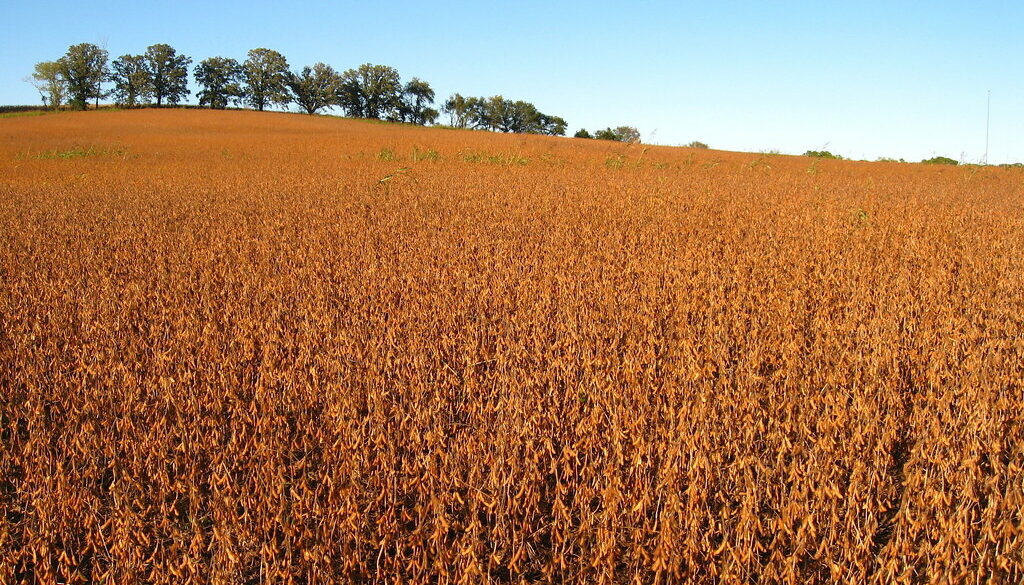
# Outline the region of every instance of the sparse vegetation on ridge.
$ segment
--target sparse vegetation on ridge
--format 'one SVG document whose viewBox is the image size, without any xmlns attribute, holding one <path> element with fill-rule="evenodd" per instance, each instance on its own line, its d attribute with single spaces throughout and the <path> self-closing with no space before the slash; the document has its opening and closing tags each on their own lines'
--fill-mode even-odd
<svg viewBox="0 0 1024 585">
<path fill-rule="evenodd" d="M 293 103 L 310 115 L 337 106 L 351 117 L 429 125 L 437 122 L 440 112 L 433 108 L 435 93 L 428 82 L 415 77 L 403 85 L 398 71 L 391 67 L 367 63 L 339 74 L 332 66 L 320 62 L 292 73 L 285 56 L 271 49 L 257 48 L 248 52 L 248 57 L 242 64 L 232 58 L 210 57 L 197 64 L 193 72 L 196 83 L 202 88 L 197 93 L 200 106 L 219 109 L 245 104 L 261 112 L 268 107 L 285 107 Z M 101 98 L 113 97 L 119 107 L 176 105 L 188 96 L 188 67 L 193 61 L 166 44 L 151 45 L 143 55 L 123 55 L 108 65 L 108 52 L 90 42 L 69 47 L 65 55 L 56 61 L 37 63 L 33 74 L 27 79 L 38 90 L 46 108 L 57 110 L 67 101 L 73 109 L 85 110 L 93 99 L 97 108 Z M 564 136 L 567 124 L 561 117 L 541 113 L 533 104 L 520 100 L 508 100 L 499 95 L 488 98 L 466 98 L 454 93 L 444 104 L 443 111 L 450 115 L 452 127 L 483 129 L 494 131 Z M 113 83 L 112 90 L 103 89 L 107 83 Z"/>
</svg>

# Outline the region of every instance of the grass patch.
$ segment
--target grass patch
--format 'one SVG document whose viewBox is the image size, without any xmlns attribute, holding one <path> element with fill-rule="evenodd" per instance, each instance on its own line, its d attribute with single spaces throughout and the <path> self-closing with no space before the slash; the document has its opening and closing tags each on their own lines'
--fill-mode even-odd
<svg viewBox="0 0 1024 585">
<path fill-rule="evenodd" d="M 42 110 L 31 110 L 27 111 L 17 111 L 0 113 L 0 119 L 5 118 L 32 117 L 45 115 L 53 113 L 52 111 Z"/>
<path fill-rule="evenodd" d="M 437 161 L 441 160 L 441 155 L 434 149 L 421 150 L 417 147 L 414 147 L 410 158 L 414 161 L 422 161 L 426 160 L 433 161 Z"/>
<path fill-rule="evenodd" d="M 625 164 L 626 160 L 624 155 L 619 154 L 608 157 L 604 163 L 606 167 L 616 169 L 622 168 Z"/>
<path fill-rule="evenodd" d="M 93 146 L 85 147 L 78 146 L 65 150 L 55 150 L 43 152 L 32 157 L 33 158 L 42 160 L 61 159 L 70 159 L 95 156 L 112 156 L 125 157 L 129 154 L 125 147 L 99 147 Z"/>
<path fill-rule="evenodd" d="M 529 164 L 530 159 L 517 154 L 507 153 L 509 154 L 502 153 L 490 154 L 478 152 L 468 149 L 464 149 L 458 153 L 464 162 L 482 163 L 507 166 L 517 165 L 524 166 Z"/>
</svg>

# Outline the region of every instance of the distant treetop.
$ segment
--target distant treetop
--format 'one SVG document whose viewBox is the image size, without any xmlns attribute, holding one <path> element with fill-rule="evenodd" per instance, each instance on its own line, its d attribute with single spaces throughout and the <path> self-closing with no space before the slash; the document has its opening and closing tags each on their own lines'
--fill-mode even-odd
<svg viewBox="0 0 1024 585">
<path fill-rule="evenodd" d="M 808 150 L 802 156 L 827 159 L 844 160 L 842 156 L 834 154 L 829 151 L 825 150 L 817 151 L 812 150 Z"/>
<path fill-rule="evenodd" d="M 629 126 L 619 126 L 615 128 L 608 127 L 602 130 L 598 130 L 592 137 L 597 139 L 633 143 L 640 143 L 640 133 L 636 128 Z"/>
<path fill-rule="evenodd" d="M 959 165 L 959 161 L 954 159 L 942 156 L 938 156 L 931 158 L 920 161 L 925 164 L 931 164 L 954 165 Z"/>
</svg>

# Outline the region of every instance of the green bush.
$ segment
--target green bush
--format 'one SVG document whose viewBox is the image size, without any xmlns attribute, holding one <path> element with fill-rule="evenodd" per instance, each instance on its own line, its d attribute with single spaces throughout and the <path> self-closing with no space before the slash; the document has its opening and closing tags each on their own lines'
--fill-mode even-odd
<svg viewBox="0 0 1024 585">
<path fill-rule="evenodd" d="M 615 128 L 610 127 L 596 132 L 593 137 L 597 139 L 633 143 L 640 143 L 640 133 L 636 128 L 629 126 L 620 126 Z"/>
<path fill-rule="evenodd" d="M 819 158 L 828 159 L 843 160 L 842 156 L 834 154 L 829 151 L 821 150 L 823 151 L 817 151 L 809 150 L 804 153 L 803 156 Z"/>
<path fill-rule="evenodd" d="M 947 157 L 939 156 L 938 156 L 920 161 L 925 164 L 936 164 L 953 165 L 957 165 L 960 163 L 958 161 Z"/>
</svg>

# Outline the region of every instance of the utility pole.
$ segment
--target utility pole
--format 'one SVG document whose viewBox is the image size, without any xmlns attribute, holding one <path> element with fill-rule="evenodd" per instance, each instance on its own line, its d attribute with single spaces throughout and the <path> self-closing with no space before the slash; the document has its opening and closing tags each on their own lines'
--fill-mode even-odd
<svg viewBox="0 0 1024 585">
<path fill-rule="evenodd" d="M 991 94 L 991 90 L 988 90 L 987 95 L 987 103 L 986 126 L 986 144 L 984 160 L 984 164 L 987 165 L 989 156 L 989 146 L 990 124 L 990 116 Z"/>
</svg>

